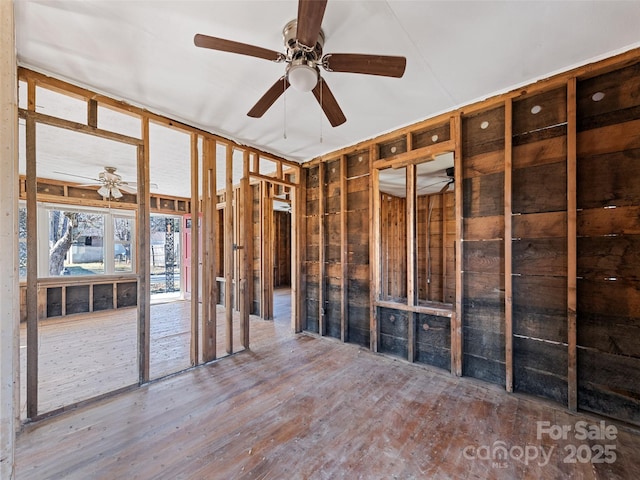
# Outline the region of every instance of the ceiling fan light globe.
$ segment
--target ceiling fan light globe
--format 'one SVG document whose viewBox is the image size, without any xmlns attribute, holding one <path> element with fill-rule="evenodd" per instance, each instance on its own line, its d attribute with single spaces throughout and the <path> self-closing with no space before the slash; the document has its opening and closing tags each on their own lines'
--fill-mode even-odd
<svg viewBox="0 0 640 480">
<path fill-rule="evenodd" d="M 110 189 L 103 185 L 98 189 L 97 193 L 103 197 L 108 197 L 110 194 Z"/>
<path fill-rule="evenodd" d="M 118 199 L 122 197 L 123 195 L 118 188 L 114 187 L 112 187 L 111 190 L 111 195 L 114 199 Z"/>
<path fill-rule="evenodd" d="M 299 64 L 297 65 L 291 65 L 288 70 L 287 75 L 287 79 L 291 85 L 297 90 L 304 92 L 309 92 L 313 90 L 317 84 L 318 80 L 318 74 L 317 69 L 306 64 Z"/>
</svg>

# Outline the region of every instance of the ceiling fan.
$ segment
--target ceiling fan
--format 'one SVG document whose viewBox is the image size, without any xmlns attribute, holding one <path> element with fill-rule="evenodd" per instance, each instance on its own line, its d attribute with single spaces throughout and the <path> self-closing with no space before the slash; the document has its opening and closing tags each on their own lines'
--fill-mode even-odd
<svg viewBox="0 0 640 480">
<path fill-rule="evenodd" d="M 205 48 L 250 56 L 287 64 L 284 75 L 273 84 L 248 113 L 249 117 L 260 118 L 284 92 L 290 86 L 302 91 L 312 91 L 332 126 L 335 127 L 345 122 L 346 118 L 324 79 L 320 75 L 319 65 L 328 72 L 342 72 L 384 76 L 399 78 L 403 76 L 406 65 L 406 57 L 363 54 L 335 53 L 322 55 L 325 37 L 321 27 L 327 0 L 299 0 L 297 18 L 287 23 L 283 30 L 285 53 L 220 38 L 199 34 L 195 35 L 194 42 L 197 47 Z"/>
<path fill-rule="evenodd" d="M 127 182 L 123 181 L 120 175 L 116 173 L 116 167 L 105 166 L 103 171 L 98 174 L 98 178 L 94 178 L 62 172 L 53 172 L 56 173 L 91 180 L 96 183 L 83 184 L 78 186 L 101 186 L 97 191 L 102 197 L 109 198 L 118 199 L 123 196 L 122 191 L 126 193 L 135 194 L 137 193 L 137 184 L 134 182 Z"/>
</svg>

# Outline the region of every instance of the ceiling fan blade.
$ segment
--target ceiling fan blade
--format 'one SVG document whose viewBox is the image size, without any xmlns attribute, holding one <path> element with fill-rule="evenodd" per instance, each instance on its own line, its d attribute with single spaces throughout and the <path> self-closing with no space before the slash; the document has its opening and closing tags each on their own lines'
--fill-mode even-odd
<svg viewBox="0 0 640 480">
<path fill-rule="evenodd" d="M 121 182 L 121 185 L 128 185 L 128 186 L 137 190 L 138 186 L 137 182 Z M 158 184 L 151 182 L 153 183 L 149 183 L 149 186 L 151 190 L 157 190 L 158 188 Z"/>
<path fill-rule="evenodd" d="M 399 78 L 403 76 L 406 66 L 406 58 L 398 56 L 391 56 L 360 54 L 328 54 L 323 57 L 322 62 L 323 67 L 328 71 L 337 72 L 343 72 L 385 76 Z"/>
<path fill-rule="evenodd" d="M 346 120 L 345 116 L 328 86 L 325 80 L 321 77 L 319 82 L 313 90 L 313 93 L 332 126 L 335 127 L 343 124 Z"/>
<path fill-rule="evenodd" d="M 99 183 L 91 183 L 87 184 L 83 184 L 75 185 L 78 187 L 89 187 L 100 186 L 103 184 Z"/>
<path fill-rule="evenodd" d="M 312 49 L 315 48 L 318 38 L 327 2 L 327 0 L 299 0 L 298 9 L 296 33 L 297 39 L 299 43 Z"/>
<path fill-rule="evenodd" d="M 261 118 L 264 114 L 283 93 L 290 85 L 287 79 L 283 76 L 274 83 L 247 114 L 249 116 L 255 118 Z"/>
<path fill-rule="evenodd" d="M 56 171 L 51 172 L 64 175 L 69 176 L 80 178 L 81 178 L 94 181 L 100 183 L 98 184 L 102 184 L 101 180 L 99 179 L 94 178 L 80 175 L 72 174 L 64 172 Z"/>
<path fill-rule="evenodd" d="M 129 185 L 121 183 L 117 187 L 118 189 L 131 194 L 135 194 L 137 193 L 137 189 Z"/>
<path fill-rule="evenodd" d="M 199 47 L 239 54 L 260 58 L 277 62 L 283 60 L 284 58 L 283 54 L 275 51 L 251 45 L 210 36 L 199 34 L 194 35 L 194 44 Z"/>
</svg>

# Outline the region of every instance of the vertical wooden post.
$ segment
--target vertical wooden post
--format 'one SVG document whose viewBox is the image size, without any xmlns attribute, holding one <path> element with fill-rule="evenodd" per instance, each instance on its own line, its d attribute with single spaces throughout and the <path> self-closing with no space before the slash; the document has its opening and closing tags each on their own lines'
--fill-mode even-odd
<svg viewBox="0 0 640 480">
<path fill-rule="evenodd" d="M 261 180 L 261 256 L 261 276 L 262 280 L 261 299 L 261 318 L 266 319 L 273 319 L 273 278 L 274 274 L 273 263 L 273 207 L 272 188 L 271 184 Z"/>
<path fill-rule="evenodd" d="M 410 164 L 406 168 L 406 238 L 407 298 L 408 302 L 408 306 L 412 308 L 416 306 L 417 261 L 416 240 L 417 242 L 416 227 L 416 165 Z M 416 355 L 416 313 L 412 311 L 408 311 L 408 362 L 414 362 Z"/>
<path fill-rule="evenodd" d="M 150 272 L 149 264 L 150 252 L 150 239 L 149 166 L 149 119 L 146 115 L 141 118 L 143 146 L 138 147 L 137 166 L 137 177 L 138 187 L 137 200 L 138 204 L 137 219 L 138 232 L 137 241 L 138 304 L 139 374 L 139 383 L 145 383 L 149 381 L 150 375 Z"/>
<path fill-rule="evenodd" d="M 577 129 L 576 96 L 577 81 L 575 77 L 568 80 L 567 91 L 567 243 L 567 280 L 568 362 L 568 408 L 572 411 L 576 411 L 578 402 L 577 367 L 577 194 Z"/>
<path fill-rule="evenodd" d="M 2 380 L 0 388 L 0 478 L 14 478 L 16 429 L 19 424 L 20 401 L 19 396 L 20 377 L 19 340 L 20 296 L 18 267 L 18 229 L 19 217 L 18 208 L 19 188 L 18 149 L 19 141 L 18 137 L 17 70 L 13 2 L 0 2 L 0 199 L 0 251 L 6 258 L 0 265 L 0 376 Z"/>
<path fill-rule="evenodd" d="M 444 304 L 446 301 L 447 269 L 446 241 L 447 237 L 447 220 L 446 197 L 445 191 L 439 194 L 441 205 L 441 265 L 442 263 L 441 272 L 441 286 L 442 290 L 441 295 L 441 300 Z"/>
<path fill-rule="evenodd" d="M 459 113 L 451 119 L 450 127 L 452 136 L 455 140 L 454 162 L 455 228 L 455 310 L 451 318 L 451 371 L 453 375 L 462 376 L 463 352 L 463 330 L 462 326 L 463 314 L 463 272 L 462 268 L 464 251 L 463 236 L 464 232 L 463 223 L 463 170 L 461 117 Z"/>
<path fill-rule="evenodd" d="M 202 354 L 204 363 L 216 359 L 217 323 L 218 286 L 216 278 L 217 267 L 216 254 L 219 238 L 216 190 L 217 190 L 216 173 L 216 144 L 214 140 L 208 138 L 204 140 L 203 151 L 203 225 L 202 243 L 203 255 L 202 278 L 203 282 L 202 291 Z"/>
<path fill-rule="evenodd" d="M 37 240 L 38 236 L 37 213 L 37 180 L 36 157 L 36 123 L 32 116 L 26 118 L 26 182 L 27 204 L 27 288 L 27 399 L 27 418 L 33 419 L 37 417 L 38 411 L 38 327 L 38 308 L 37 304 L 38 292 L 38 255 Z M 36 93 L 36 86 L 34 80 L 28 79 L 28 109 L 30 113 L 35 111 Z"/>
<path fill-rule="evenodd" d="M 378 352 L 379 340 L 379 326 L 377 316 L 376 302 L 380 294 L 380 228 L 380 203 L 379 180 L 379 171 L 373 167 L 373 162 L 377 159 L 378 151 L 376 145 L 370 147 L 369 163 L 370 181 L 369 199 L 370 225 L 370 238 L 369 251 L 370 259 L 369 263 L 370 267 L 370 349 L 374 352 Z"/>
<path fill-rule="evenodd" d="M 225 285 L 225 312 L 226 352 L 229 354 L 233 353 L 233 307 L 232 303 L 233 281 L 234 240 L 233 221 L 233 146 L 227 143 L 226 149 L 225 190 L 224 231 L 225 240 L 224 249 L 224 255 L 225 263 L 224 267 Z"/>
<path fill-rule="evenodd" d="M 512 116 L 512 100 L 508 98 L 505 102 L 505 153 L 504 176 L 504 256 L 505 308 L 505 385 L 506 391 L 513 392 L 513 313 L 512 300 L 513 296 L 512 285 Z"/>
<path fill-rule="evenodd" d="M 199 343 L 200 307 L 200 277 L 199 273 L 200 267 L 200 216 L 199 167 L 198 134 L 191 133 L 191 211 L 191 319 L 191 346 L 190 351 L 191 365 L 196 365 L 200 362 Z"/>
<path fill-rule="evenodd" d="M 325 169 L 325 162 L 320 162 L 318 168 L 318 185 L 319 191 L 318 198 L 319 206 L 318 210 L 319 232 L 319 265 L 318 288 L 318 307 L 319 311 L 318 316 L 318 333 L 322 336 L 326 335 L 325 312 L 325 302 L 326 296 L 325 285 L 326 281 L 325 246 L 325 193 L 324 189 Z"/>
<path fill-rule="evenodd" d="M 306 236 L 306 174 L 304 174 L 307 170 L 299 167 L 296 174 L 297 186 L 294 190 L 292 221 L 292 239 L 296 249 L 292 253 L 292 260 L 293 264 L 292 273 L 294 277 L 292 284 L 292 312 L 294 315 L 293 324 L 294 332 L 299 332 L 307 328 L 306 317 L 306 306 L 303 301 L 306 297 L 306 255 L 303 247 Z"/>
<path fill-rule="evenodd" d="M 98 102 L 94 99 L 89 99 L 87 103 L 87 125 L 94 128 L 97 128 L 98 118 Z"/>
<path fill-rule="evenodd" d="M 249 151 L 245 149 L 243 153 L 243 176 L 241 180 L 240 197 L 240 223 L 242 227 L 240 230 L 240 243 L 241 247 L 240 256 L 240 267 L 241 271 L 240 280 L 240 328 L 241 344 L 245 349 L 249 349 L 249 331 L 250 325 L 249 321 L 250 305 L 251 300 L 250 295 L 249 282 L 249 278 L 251 274 L 250 261 L 253 258 L 251 246 L 252 232 L 252 195 L 251 197 L 249 166 L 250 158 Z"/>
<path fill-rule="evenodd" d="M 348 194 L 347 189 L 347 159 L 346 155 L 342 155 L 340 159 L 340 226 L 341 248 L 341 340 L 345 343 L 348 339 L 348 285 L 347 281 L 348 275 L 348 243 L 347 220 L 347 198 Z"/>
</svg>

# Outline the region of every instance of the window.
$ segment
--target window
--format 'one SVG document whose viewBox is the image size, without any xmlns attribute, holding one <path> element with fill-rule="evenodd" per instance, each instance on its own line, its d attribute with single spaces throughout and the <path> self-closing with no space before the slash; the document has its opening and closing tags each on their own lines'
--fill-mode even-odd
<svg viewBox="0 0 640 480">
<path fill-rule="evenodd" d="M 39 205 L 39 242 L 40 256 L 43 260 L 39 269 L 39 276 L 71 276 L 134 273 L 134 264 L 133 240 L 135 229 L 135 221 L 132 213 L 98 209 L 82 209 L 78 207 L 69 207 L 58 205 Z"/>
<path fill-rule="evenodd" d="M 133 260 L 132 256 L 133 250 L 132 242 L 133 232 L 133 218 L 127 217 L 119 217 L 117 216 L 113 218 L 114 229 L 113 234 L 114 250 L 113 248 L 114 258 L 114 270 L 116 273 L 127 272 L 133 272 Z"/>
</svg>

